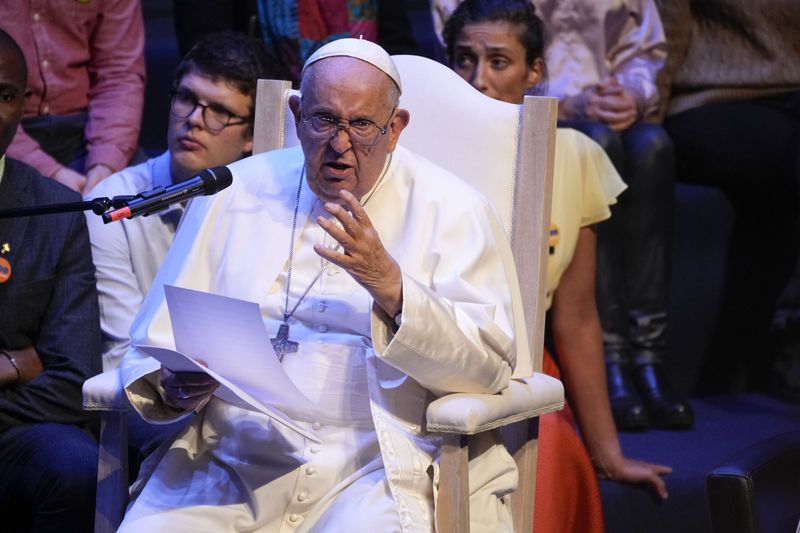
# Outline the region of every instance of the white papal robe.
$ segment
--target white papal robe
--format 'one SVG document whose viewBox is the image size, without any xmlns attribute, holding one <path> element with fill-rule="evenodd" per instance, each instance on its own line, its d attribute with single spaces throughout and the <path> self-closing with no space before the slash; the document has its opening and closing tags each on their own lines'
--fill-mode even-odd
<svg viewBox="0 0 800 533">
<path fill-rule="evenodd" d="M 322 440 L 318 445 L 271 421 L 266 415 L 213 398 L 168 449 L 164 448 L 145 465 L 123 526 L 128 531 L 158 529 L 201 531 L 346 531 L 355 524 L 373 524 L 379 531 L 430 531 L 435 521 L 433 508 L 439 440 L 425 430 L 425 410 L 434 396 L 452 392 L 495 393 L 506 387 L 517 362 L 512 301 L 519 293 L 507 236 L 487 200 L 459 179 L 399 146 L 390 160 L 385 176 L 367 196 L 366 210 L 383 243 L 403 270 L 403 316 L 399 328 L 346 272 L 331 264 L 292 317 L 290 337 L 302 343 L 298 354 L 287 354 L 283 364 L 290 378 L 319 408 L 312 413 L 282 409 Z M 280 324 L 293 216 L 303 162 L 302 150 L 294 148 L 254 156 L 230 165 L 234 183 L 220 194 L 192 201 L 174 243 L 132 328 L 132 343 L 175 347 L 162 286 L 168 284 L 259 302 L 270 337 Z M 510 515 L 503 498 L 517 486 L 514 462 L 501 446 L 485 441 L 473 450 L 471 477 L 473 531 L 511 531 Z M 158 363 L 133 349 L 125 356 L 121 369 L 129 400 L 145 419 L 158 424 L 186 415 L 164 405 L 157 384 Z M 310 247 L 313 242 L 332 243 L 312 219 L 322 212 L 320 202 L 303 181 L 299 201 L 290 309 L 321 266 Z"/>
</svg>

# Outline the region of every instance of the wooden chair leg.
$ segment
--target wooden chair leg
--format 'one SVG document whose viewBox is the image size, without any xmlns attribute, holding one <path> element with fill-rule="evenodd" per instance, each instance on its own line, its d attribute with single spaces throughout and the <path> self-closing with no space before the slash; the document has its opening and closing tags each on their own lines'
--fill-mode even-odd
<svg viewBox="0 0 800 533">
<path fill-rule="evenodd" d="M 504 444 L 515 459 L 518 471 L 518 488 L 511 496 L 511 505 L 515 532 L 526 533 L 533 531 L 534 517 L 534 506 L 536 471 L 538 426 L 539 418 L 531 420 L 526 420 L 501 428 L 501 432 Z"/>
<path fill-rule="evenodd" d="M 442 533 L 467 533 L 469 529 L 469 489 L 468 466 L 468 436 L 457 434 L 443 434 L 441 457 L 439 487 L 437 506 L 437 532 Z"/>
<path fill-rule="evenodd" d="M 121 522 L 129 499 L 128 480 L 127 414 L 123 411 L 104 411 L 101 416 L 100 440 L 95 518 L 95 533 L 114 533 Z"/>
</svg>

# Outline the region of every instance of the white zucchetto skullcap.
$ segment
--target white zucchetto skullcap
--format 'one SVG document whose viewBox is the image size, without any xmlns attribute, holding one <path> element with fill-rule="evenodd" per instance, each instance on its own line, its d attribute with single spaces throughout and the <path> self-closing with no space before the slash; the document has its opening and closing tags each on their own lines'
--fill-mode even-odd
<svg viewBox="0 0 800 533">
<path fill-rule="evenodd" d="M 323 59 L 340 56 L 356 58 L 371 64 L 385 73 L 394 81 L 402 93 L 402 89 L 399 72 L 389 54 L 380 46 L 370 41 L 360 38 L 341 38 L 326 44 L 313 53 L 304 64 L 302 74 L 312 64 Z"/>
</svg>

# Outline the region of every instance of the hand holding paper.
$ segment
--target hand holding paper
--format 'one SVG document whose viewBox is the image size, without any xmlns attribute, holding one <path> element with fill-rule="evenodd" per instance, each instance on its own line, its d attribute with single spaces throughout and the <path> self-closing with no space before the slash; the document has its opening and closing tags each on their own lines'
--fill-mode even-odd
<svg viewBox="0 0 800 533">
<path fill-rule="evenodd" d="M 160 383 L 164 390 L 166 402 L 172 406 L 185 410 L 195 410 L 206 402 L 219 386 L 219 382 L 204 372 L 175 372 L 162 365 Z M 202 361 L 197 361 L 203 366 L 208 366 Z"/>
<path fill-rule="evenodd" d="M 170 387 L 175 406 L 190 410 L 199 406 L 208 395 L 208 388 L 218 382 L 213 394 L 226 402 L 263 412 L 277 422 L 314 441 L 319 441 L 280 410 L 288 406 L 312 413 L 316 408 L 294 384 L 285 372 L 273 350 L 257 303 L 171 286 L 164 286 L 171 321 L 176 350 L 156 346 L 138 345 L 139 349 L 158 360 L 172 375 L 166 385 Z M 197 377 L 200 372 L 207 377 Z"/>
</svg>

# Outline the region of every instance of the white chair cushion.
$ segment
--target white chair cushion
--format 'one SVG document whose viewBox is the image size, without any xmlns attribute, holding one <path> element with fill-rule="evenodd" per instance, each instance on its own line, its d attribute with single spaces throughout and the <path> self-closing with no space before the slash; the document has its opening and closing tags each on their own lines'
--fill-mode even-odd
<svg viewBox="0 0 800 533">
<path fill-rule="evenodd" d="M 507 388 L 498 394 L 492 395 L 457 393 L 444 396 L 431 403 L 427 410 L 427 429 L 432 432 L 455 433 L 471 435 L 519 421 L 535 417 L 545 413 L 562 409 L 564 404 L 564 390 L 561 381 L 542 373 L 536 373 L 530 377 L 512 380 Z"/>
<path fill-rule="evenodd" d="M 83 409 L 91 411 L 124 411 L 131 408 L 130 404 L 125 393 L 119 369 L 110 369 L 85 381 L 83 385 Z"/>
</svg>

